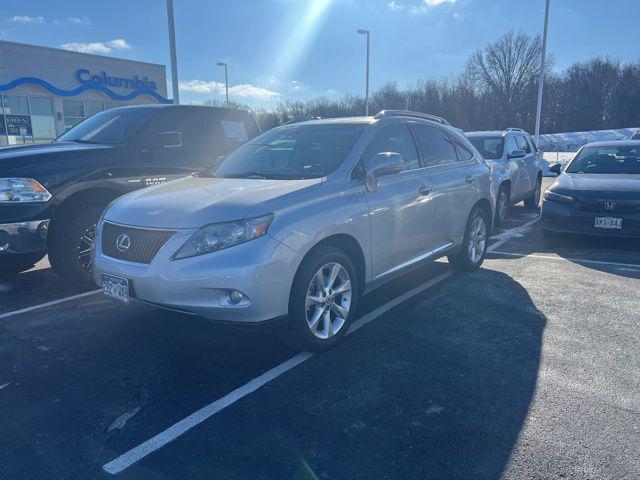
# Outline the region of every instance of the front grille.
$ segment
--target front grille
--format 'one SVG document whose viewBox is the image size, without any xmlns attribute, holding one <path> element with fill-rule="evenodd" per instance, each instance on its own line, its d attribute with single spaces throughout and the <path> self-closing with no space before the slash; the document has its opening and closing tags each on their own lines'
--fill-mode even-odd
<svg viewBox="0 0 640 480">
<path fill-rule="evenodd" d="M 137 228 L 119 225 L 106 222 L 103 224 L 102 237 L 102 251 L 106 256 L 130 262 L 146 264 L 150 263 L 151 261 L 162 247 L 175 232 L 168 230 L 156 230 Z M 118 250 L 117 243 L 121 235 L 126 235 L 129 240 L 127 249 L 123 249 L 123 244 Z"/>
<path fill-rule="evenodd" d="M 640 200 L 624 200 L 592 199 L 578 199 L 576 205 L 578 209 L 589 212 L 598 213 L 604 213 L 614 216 L 617 214 L 635 214 L 640 213 Z M 613 203 L 613 208 L 609 209 L 605 208 L 605 202 Z"/>
</svg>

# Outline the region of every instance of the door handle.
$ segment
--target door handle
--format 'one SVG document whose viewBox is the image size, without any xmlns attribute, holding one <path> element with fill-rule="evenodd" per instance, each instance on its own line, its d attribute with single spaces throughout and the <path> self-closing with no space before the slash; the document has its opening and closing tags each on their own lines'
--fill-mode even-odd
<svg viewBox="0 0 640 480">
<path fill-rule="evenodd" d="M 473 183 L 474 181 L 474 176 L 470 175 L 467 175 L 465 178 L 465 182 L 469 183 Z"/>
<path fill-rule="evenodd" d="M 428 195 L 433 191 L 433 187 L 432 185 L 424 184 L 424 183 L 420 185 L 419 189 L 419 193 L 424 196 Z"/>
</svg>

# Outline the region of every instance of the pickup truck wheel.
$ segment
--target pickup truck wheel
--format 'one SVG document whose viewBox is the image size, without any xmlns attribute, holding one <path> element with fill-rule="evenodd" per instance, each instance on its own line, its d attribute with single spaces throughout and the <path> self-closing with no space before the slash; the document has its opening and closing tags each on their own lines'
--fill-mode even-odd
<svg viewBox="0 0 640 480">
<path fill-rule="evenodd" d="M 291 294 L 289 309 L 289 328 L 281 337 L 284 341 L 295 348 L 316 352 L 326 351 L 339 343 L 346 334 L 355 315 L 359 295 L 357 274 L 352 262 L 346 254 L 337 248 L 321 246 L 311 252 L 303 261 L 296 274 Z"/>
<path fill-rule="evenodd" d="M 55 272 L 78 286 L 91 288 L 95 286 L 92 276 L 91 249 L 95 233 L 96 224 L 103 210 L 103 207 L 86 207 L 78 212 L 67 216 L 60 227 L 55 229 L 49 244 L 49 259 Z"/>
<path fill-rule="evenodd" d="M 38 253 L 18 254 L 5 255 L 0 258 L 0 276 L 14 275 L 30 268 L 45 256 L 45 252 L 36 252 Z"/>
<path fill-rule="evenodd" d="M 482 264 L 486 255 L 488 244 L 489 226 L 488 217 L 484 210 L 476 206 L 472 211 L 468 219 L 466 227 L 462 246 L 459 252 L 448 256 L 449 263 L 455 270 L 467 272 L 477 270 Z"/>
<path fill-rule="evenodd" d="M 536 183 L 535 189 L 531 197 L 524 200 L 525 208 L 532 210 L 537 210 L 539 207 L 541 195 L 542 177 L 538 176 Z"/>
</svg>

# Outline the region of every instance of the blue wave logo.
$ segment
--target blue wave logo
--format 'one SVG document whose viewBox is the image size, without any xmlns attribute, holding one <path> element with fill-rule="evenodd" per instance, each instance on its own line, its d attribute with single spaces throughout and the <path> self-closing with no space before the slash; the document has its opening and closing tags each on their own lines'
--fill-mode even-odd
<svg viewBox="0 0 640 480">
<path fill-rule="evenodd" d="M 174 102 L 164 97 L 154 90 L 150 88 L 139 88 L 125 95 L 119 94 L 101 84 L 93 83 L 86 83 L 72 90 L 63 90 L 44 80 L 34 77 L 22 77 L 0 86 L 0 92 L 7 91 L 24 84 L 34 84 L 40 86 L 57 95 L 62 96 L 76 96 L 88 90 L 99 90 L 112 98 L 121 101 L 129 101 L 140 95 L 148 95 L 165 104 L 170 104 Z"/>
</svg>

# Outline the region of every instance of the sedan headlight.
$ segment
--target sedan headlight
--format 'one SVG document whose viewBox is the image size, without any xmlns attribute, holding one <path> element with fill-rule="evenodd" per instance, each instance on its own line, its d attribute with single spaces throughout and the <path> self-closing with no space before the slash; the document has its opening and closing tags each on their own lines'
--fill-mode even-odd
<svg viewBox="0 0 640 480">
<path fill-rule="evenodd" d="M 544 195 L 545 200 L 554 201 L 564 203 L 573 203 L 576 201 L 573 197 L 557 193 L 553 191 L 549 190 L 547 190 Z"/>
<path fill-rule="evenodd" d="M 217 251 L 258 238 L 266 234 L 273 219 L 273 214 L 269 214 L 264 216 L 236 221 L 206 225 L 193 234 L 178 251 L 174 254 L 173 259 L 179 259 L 191 257 Z"/>
<path fill-rule="evenodd" d="M 53 196 L 40 183 L 33 179 L 27 178 L 0 178 L 0 204 L 8 203 L 31 202 L 46 202 Z"/>
</svg>

